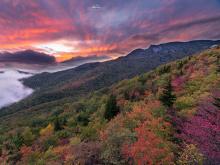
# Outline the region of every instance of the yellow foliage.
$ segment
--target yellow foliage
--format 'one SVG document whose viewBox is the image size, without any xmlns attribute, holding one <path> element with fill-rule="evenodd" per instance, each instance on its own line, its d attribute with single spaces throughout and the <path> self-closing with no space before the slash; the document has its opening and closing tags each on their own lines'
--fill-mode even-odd
<svg viewBox="0 0 220 165">
<path fill-rule="evenodd" d="M 72 145 L 76 145 L 80 143 L 81 141 L 82 140 L 78 137 L 74 137 L 70 139 L 70 144 Z"/>
<path fill-rule="evenodd" d="M 49 136 L 53 134 L 54 130 L 54 126 L 52 124 L 48 124 L 48 126 L 40 130 L 40 135 L 43 136 Z"/>
<path fill-rule="evenodd" d="M 177 162 L 178 165 L 185 165 L 194 164 L 201 165 L 203 164 L 203 160 L 204 160 L 203 156 L 196 147 L 196 146 L 192 144 L 188 144 L 190 145 L 187 145 L 183 152 L 181 154 L 178 161 Z"/>
</svg>

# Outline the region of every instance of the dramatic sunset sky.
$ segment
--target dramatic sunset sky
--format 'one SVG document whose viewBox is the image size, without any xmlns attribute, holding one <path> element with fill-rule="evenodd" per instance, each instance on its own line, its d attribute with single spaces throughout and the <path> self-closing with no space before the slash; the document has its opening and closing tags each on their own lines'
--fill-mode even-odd
<svg viewBox="0 0 220 165">
<path fill-rule="evenodd" d="M 138 47 L 145 48 L 152 44 L 173 41 L 183 41 L 199 39 L 220 39 L 220 0 L 0 0 L 0 53 L 5 51 L 14 52 L 22 50 L 30 49 L 54 55 L 59 61 L 76 56 L 99 55 L 108 55 L 114 57 L 125 54 Z"/>
</svg>

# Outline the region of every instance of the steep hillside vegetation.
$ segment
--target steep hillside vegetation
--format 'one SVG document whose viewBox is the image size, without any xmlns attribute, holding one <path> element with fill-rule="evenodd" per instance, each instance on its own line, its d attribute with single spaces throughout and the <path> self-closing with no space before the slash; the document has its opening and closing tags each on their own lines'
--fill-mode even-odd
<svg viewBox="0 0 220 165">
<path fill-rule="evenodd" d="M 0 133 L 1 162 L 15 164 L 141 164 L 209 164 L 216 165 L 220 164 L 220 119 L 220 47 L 216 47 L 205 51 L 195 56 L 191 56 L 159 67 L 152 71 L 140 75 L 128 80 L 124 80 L 120 82 L 92 93 L 76 101 L 64 100 L 61 102 L 51 102 L 20 111 L 14 114 L 1 117 L 0 124 Z M 91 66 L 97 68 L 100 64 L 89 64 L 81 67 L 87 67 Z M 121 59 L 130 58 L 130 56 Z"/>
<path fill-rule="evenodd" d="M 34 76 L 28 79 L 24 80 L 24 84 L 32 88 L 36 89 L 36 92 L 30 97 L 24 101 L 7 108 L 0 111 L 0 115 L 6 115 L 24 109 L 45 103 L 59 100 L 61 102 L 66 99 L 76 100 L 78 98 L 96 90 L 112 85 L 114 83 L 124 79 L 131 78 L 137 75 L 148 71 L 153 69 L 162 64 L 182 58 L 199 52 L 206 49 L 215 44 L 220 43 L 220 41 L 192 41 L 190 42 L 176 42 L 158 45 L 153 45 L 147 49 L 139 49 L 135 50 L 126 56 L 125 57 L 121 57 L 115 60 L 102 63 L 96 63 L 86 64 L 76 68 L 65 71 L 54 73 L 45 73 Z"/>
</svg>

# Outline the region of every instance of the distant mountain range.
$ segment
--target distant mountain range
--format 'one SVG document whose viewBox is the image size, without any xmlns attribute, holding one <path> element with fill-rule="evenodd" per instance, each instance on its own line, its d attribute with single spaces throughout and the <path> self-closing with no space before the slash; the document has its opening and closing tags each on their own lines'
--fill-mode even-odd
<svg viewBox="0 0 220 165">
<path fill-rule="evenodd" d="M 108 60 L 112 59 L 110 58 L 112 57 L 102 55 L 82 56 L 77 56 L 62 62 L 57 62 L 54 56 L 43 53 L 38 52 L 31 50 L 24 50 L 26 51 L 21 51 L 13 53 L 6 52 L 4 53 L 0 53 L 0 68 L 14 68 L 15 70 L 20 69 L 30 70 L 35 73 L 48 72 L 55 72 L 69 69 L 74 68 L 83 64 L 87 63 L 96 62 L 100 62 Z"/>
<path fill-rule="evenodd" d="M 6 52 L 4 53 L 0 53 L 0 62 L 9 63 L 13 62 L 27 64 L 54 64 L 56 61 L 54 56 L 46 55 L 48 54 L 38 52 L 31 50 L 24 50 L 26 51 L 21 51 L 13 53 Z"/>
<path fill-rule="evenodd" d="M 86 56 L 86 57 L 81 56 L 77 56 L 62 62 L 60 63 L 65 64 L 73 64 L 84 63 L 96 61 L 101 61 L 108 60 L 111 58 L 108 56 L 103 56 L 94 55 L 90 56 Z"/>
<path fill-rule="evenodd" d="M 162 64 L 194 54 L 204 50 L 216 44 L 220 44 L 220 41 L 216 41 L 200 40 L 202 41 L 179 42 L 175 42 L 157 45 L 153 45 L 146 49 L 137 49 L 133 51 L 126 56 L 120 57 L 118 59 L 101 63 L 100 62 L 94 63 L 85 64 L 80 66 L 73 69 L 63 71 L 54 73 L 43 73 L 32 77 L 24 81 L 25 85 L 34 88 L 42 88 L 55 87 L 66 82 L 66 88 L 61 89 L 64 90 L 69 88 L 74 90 L 74 83 L 80 80 L 84 82 L 80 84 L 87 83 L 85 84 L 95 82 L 97 88 L 101 87 L 103 82 L 107 85 L 111 84 L 119 80 L 132 77 L 139 74 L 150 70 Z M 47 83 L 41 80 L 47 78 Z M 98 83 L 98 80 L 103 80 L 101 84 Z"/>
<path fill-rule="evenodd" d="M 71 69 L 54 73 L 47 73 L 47 72 L 39 74 L 24 80 L 23 81 L 25 85 L 32 88 L 36 90 L 34 94 L 30 97 L 16 105 L 10 107 L 5 110 L 1 110 L 1 115 L 9 113 L 7 112 L 17 111 L 28 107 L 63 99 L 67 98 L 76 99 L 84 95 L 97 90 L 108 87 L 117 82 L 121 80 L 131 78 L 142 73 L 149 71 L 153 69 L 162 64 L 189 56 L 202 51 L 209 48 L 214 45 L 220 44 L 220 41 L 202 40 L 197 41 L 183 42 L 174 42 L 163 44 L 150 46 L 148 49 L 137 49 L 128 54 L 127 56 L 121 57 L 115 60 L 104 62 L 99 62 L 84 64 L 78 67 Z"/>
</svg>

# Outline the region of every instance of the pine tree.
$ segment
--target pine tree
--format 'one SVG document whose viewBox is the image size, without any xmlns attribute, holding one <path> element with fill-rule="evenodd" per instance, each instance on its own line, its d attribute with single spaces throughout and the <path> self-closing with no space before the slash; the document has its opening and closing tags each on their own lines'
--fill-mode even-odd
<svg viewBox="0 0 220 165">
<path fill-rule="evenodd" d="M 119 107 L 117 105 L 116 97 L 113 95 L 111 95 L 107 101 L 105 109 L 105 111 L 104 115 L 105 119 L 110 120 L 119 113 Z"/>
<path fill-rule="evenodd" d="M 216 106 L 220 111 L 220 98 L 216 98 L 215 96 L 213 105 Z"/>
<path fill-rule="evenodd" d="M 217 72 L 220 73 L 220 56 L 217 56 Z"/>
<path fill-rule="evenodd" d="M 163 94 L 161 95 L 159 99 L 160 99 L 160 100 L 163 104 L 165 106 L 171 108 L 173 105 L 176 99 L 176 97 L 173 93 L 172 84 L 171 85 L 171 80 L 169 80 L 167 85 L 165 86 Z"/>
<path fill-rule="evenodd" d="M 57 117 L 54 122 L 54 131 L 57 131 L 62 130 L 62 127 L 60 122 L 58 118 L 59 117 Z"/>
<path fill-rule="evenodd" d="M 13 142 L 11 143 L 15 143 L 14 144 L 17 148 L 18 149 L 21 147 L 24 142 L 24 140 L 20 133 L 17 133 L 16 135 L 12 137 L 11 141 Z"/>
</svg>

